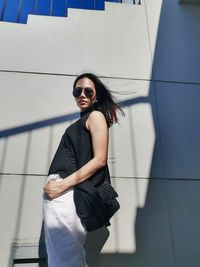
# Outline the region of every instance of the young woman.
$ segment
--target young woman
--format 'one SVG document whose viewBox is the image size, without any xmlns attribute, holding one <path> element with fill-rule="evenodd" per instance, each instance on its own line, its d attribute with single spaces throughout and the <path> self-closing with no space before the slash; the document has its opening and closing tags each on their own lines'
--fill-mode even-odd
<svg viewBox="0 0 200 267">
<path fill-rule="evenodd" d="M 77 207 L 74 199 L 74 188 L 85 181 L 90 180 L 95 186 L 102 182 L 102 179 L 110 179 L 107 165 L 108 147 L 108 129 L 114 123 L 118 122 L 117 111 L 123 112 L 119 105 L 115 101 L 111 93 L 99 79 L 98 77 L 91 73 L 84 73 L 76 78 L 73 87 L 73 95 L 80 110 L 80 119 L 68 127 L 61 140 L 50 167 L 47 182 L 44 187 L 44 203 L 43 207 L 44 213 L 45 239 L 49 267 L 86 267 L 84 245 L 87 232 L 84 227 L 77 213 Z M 75 157 L 76 170 L 72 166 Z M 73 153 L 73 160 L 71 156 Z"/>
</svg>

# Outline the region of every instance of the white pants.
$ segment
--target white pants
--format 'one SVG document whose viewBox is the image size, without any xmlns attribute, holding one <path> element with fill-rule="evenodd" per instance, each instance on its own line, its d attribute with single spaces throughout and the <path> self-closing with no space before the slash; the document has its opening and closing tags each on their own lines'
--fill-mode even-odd
<svg viewBox="0 0 200 267">
<path fill-rule="evenodd" d="M 52 200 L 48 200 L 45 196 L 43 202 L 44 225 L 45 237 L 45 241 L 48 258 L 48 267 L 86 267 L 87 265 L 85 261 L 85 251 L 83 246 L 84 244 L 87 232 L 86 232 L 81 223 L 79 218 L 76 213 L 75 206 L 73 198 L 74 189 L 70 189 L 63 194 L 59 197 Z M 53 180 L 57 181 L 61 180 L 58 174 L 53 174 L 48 176 L 47 181 Z"/>
</svg>

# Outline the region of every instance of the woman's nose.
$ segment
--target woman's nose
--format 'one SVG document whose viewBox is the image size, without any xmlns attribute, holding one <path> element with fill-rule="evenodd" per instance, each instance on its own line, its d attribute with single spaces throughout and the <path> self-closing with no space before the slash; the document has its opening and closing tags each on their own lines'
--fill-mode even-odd
<svg viewBox="0 0 200 267">
<path fill-rule="evenodd" d="M 81 93 L 80 97 L 87 97 L 85 95 L 84 88 Z"/>
</svg>

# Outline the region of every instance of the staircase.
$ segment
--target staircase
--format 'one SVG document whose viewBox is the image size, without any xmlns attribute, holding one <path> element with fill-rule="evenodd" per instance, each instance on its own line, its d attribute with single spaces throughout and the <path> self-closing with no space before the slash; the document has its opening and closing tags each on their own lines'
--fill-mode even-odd
<svg viewBox="0 0 200 267">
<path fill-rule="evenodd" d="M 111 0 L 107 1 L 103 0 L 0 0 L 0 21 L 27 24 L 27 19 L 29 14 L 40 15 L 53 16 L 57 16 L 64 17 L 68 15 L 68 8 L 88 9 L 93 10 L 105 10 L 105 2 L 111 2 L 127 4 L 140 5 L 142 0 Z"/>
</svg>

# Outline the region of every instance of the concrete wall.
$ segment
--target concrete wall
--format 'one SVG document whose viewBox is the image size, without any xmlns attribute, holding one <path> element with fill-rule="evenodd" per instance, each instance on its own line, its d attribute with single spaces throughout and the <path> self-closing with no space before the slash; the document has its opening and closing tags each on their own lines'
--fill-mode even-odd
<svg viewBox="0 0 200 267">
<path fill-rule="evenodd" d="M 30 15 L 27 25 L 0 22 L 0 70 L 1 84 L 0 113 L 2 114 L 0 134 L 0 168 L 2 173 L 0 183 L 0 266 L 8 266 L 12 257 L 17 258 L 34 258 L 38 253 L 38 244 L 42 244 L 41 228 L 42 224 L 42 188 L 48 168 L 61 136 L 66 127 L 78 117 L 78 111 L 71 95 L 72 84 L 76 75 L 84 71 L 92 71 L 98 74 L 123 104 L 126 117 L 121 119 L 120 124 L 112 127 L 110 133 L 109 163 L 113 184 L 119 193 L 121 208 L 117 215 L 113 218 L 109 236 L 100 256 L 96 254 L 94 245 L 101 235 L 106 238 L 107 232 L 98 231 L 89 236 L 87 247 L 91 266 L 122 266 L 152 267 L 156 266 L 169 267 L 198 267 L 200 262 L 199 236 L 199 176 L 200 170 L 198 162 L 200 148 L 198 115 L 199 111 L 198 99 L 199 93 L 199 39 L 200 7 L 182 5 L 172 0 L 144 1 L 138 6 L 107 3 L 105 11 L 93 11 L 70 9 L 67 18 L 36 16 Z M 26 266 L 38 266 L 37 263 L 27 263 Z M 64 114 L 66 119 L 58 123 Z M 36 128 L 36 122 L 40 122 L 40 127 Z"/>
</svg>

